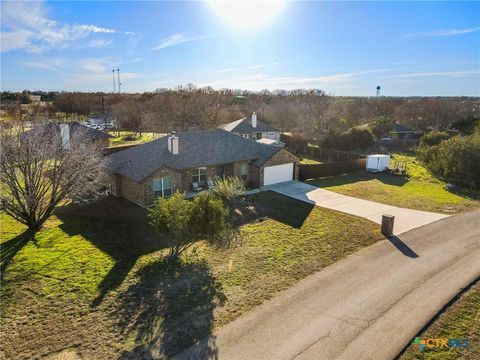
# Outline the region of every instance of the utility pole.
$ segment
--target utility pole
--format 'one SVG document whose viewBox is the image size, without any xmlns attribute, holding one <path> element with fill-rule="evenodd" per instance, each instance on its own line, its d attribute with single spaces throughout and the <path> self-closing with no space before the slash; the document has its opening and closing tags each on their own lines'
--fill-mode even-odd
<svg viewBox="0 0 480 360">
<path fill-rule="evenodd" d="M 112 69 L 113 83 L 113 91 L 114 95 L 116 91 L 116 86 L 115 75 L 115 71 L 116 70 Z"/>
<path fill-rule="evenodd" d="M 117 69 L 118 81 L 118 92 L 120 95 L 121 91 L 121 87 L 120 74 L 120 69 Z"/>
</svg>

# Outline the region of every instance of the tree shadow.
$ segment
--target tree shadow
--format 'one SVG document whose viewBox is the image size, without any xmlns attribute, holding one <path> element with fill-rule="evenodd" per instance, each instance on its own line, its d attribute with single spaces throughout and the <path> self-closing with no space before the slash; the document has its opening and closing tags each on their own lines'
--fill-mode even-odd
<svg viewBox="0 0 480 360">
<path fill-rule="evenodd" d="M 56 215 L 62 222 L 60 228 L 70 236 L 80 235 L 89 241 L 96 247 L 111 257 L 114 261 L 114 265 L 99 285 L 100 294 L 90 305 L 97 306 L 102 302 L 107 293 L 119 286 L 141 256 L 154 252 L 167 246 L 154 233 L 147 221 L 147 210 L 123 199 L 110 198 L 101 199 L 95 203 L 79 205 L 71 204 L 56 209 Z"/>
<path fill-rule="evenodd" d="M 26 230 L 26 231 L 7 241 L 0 244 L 0 268 L 1 278 L 3 278 L 5 271 L 12 260 L 15 256 L 27 243 L 31 241 L 35 242 L 35 232 L 31 230 Z"/>
<path fill-rule="evenodd" d="M 389 235 L 391 236 L 387 236 L 387 239 L 404 255 L 411 258 L 418 258 L 419 256 L 417 253 L 406 244 L 398 237 L 394 235 Z"/>
<path fill-rule="evenodd" d="M 326 187 L 346 185 L 360 182 L 364 181 L 377 180 L 387 185 L 399 186 L 400 187 L 404 185 L 409 182 L 408 176 L 403 176 L 395 175 L 388 173 L 370 173 L 365 171 L 352 173 L 336 176 L 328 177 L 317 179 L 313 179 L 305 181 L 307 183 L 321 188 Z"/>
<path fill-rule="evenodd" d="M 118 325 L 123 335 L 130 339 L 134 339 L 136 346 L 130 351 L 122 353 L 120 359 L 135 359 L 170 358 L 187 348 L 197 343 L 189 351 L 196 358 L 217 358 L 217 352 L 214 337 L 211 336 L 214 322 L 214 316 L 213 312 L 216 306 L 223 304 L 226 299 L 220 284 L 214 277 L 205 261 L 198 260 L 191 263 L 168 264 L 164 261 L 155 262 L 145 266 L 136 274 L 138 281 L 130 286 L 123 294 L 119 295 L 115 315 L 119 319 Z M 203 340 L 209 336 L 209 341 Z"/>
</svg>

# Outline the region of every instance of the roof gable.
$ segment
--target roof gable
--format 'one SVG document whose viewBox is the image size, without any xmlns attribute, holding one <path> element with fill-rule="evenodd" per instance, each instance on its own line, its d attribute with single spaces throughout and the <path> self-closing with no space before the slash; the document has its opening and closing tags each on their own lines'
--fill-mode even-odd
<svg viewBox="0 0 480 360">
<path fill-rule="evenodd" d="M 244 118 L 222 125 L 221 128 L 227 131 L 241 133 L 268 132 L 278 132 L 279 130 L 268 124 L 262 121 L 257 119 L 257 126 L 254 128 L 252 125 L 252 117 L 251 115 Z"/>
</svg>

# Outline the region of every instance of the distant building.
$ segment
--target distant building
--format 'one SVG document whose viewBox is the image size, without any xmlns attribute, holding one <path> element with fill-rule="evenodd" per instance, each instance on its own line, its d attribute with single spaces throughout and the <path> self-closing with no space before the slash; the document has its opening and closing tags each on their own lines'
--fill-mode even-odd
<svg viewBox="0 0 480 360">
<path fill-rule="evenodd" d="M 92 125 L 102 125 L 107 124 L 112 122 L 112 120 L 110 118 L 110 114 L 106 112 L 102 112 L 98 113 L 92 114 L 88 116 L 88 123 L 90 123 Z"/>
<path fill-rule="evenodd" d="M 80 136 L 85 144 L 92 144 L 99 145 L 102 150 L 108 148 L 110 144 L 110 140 L 113 136 L 106 133 L 86 126 L 77 122 L 60 123 L 50 122 L 49 123 L 38 125 L 34 129 L 24 132 L 22 136 L 26 137 L 35 130 L 36 131 L 40 130 L 47 138 L 51 133 L 56 133 L 62 138 L 62 146 L 65 150 L 70 148 L 70 141 L 73 136 Z"/>
<path fill-rule="evenodd" d="M 41 95 L 28 95 L 29 100 L 32 102 L 40 102 L 41 100 Z"/>
<path fill-rule="evenodd" d="M 255 112 L 251 115 L 236 121 L 222 125 L 220 128 L 227 131 L 243 137 L 254 140 L 264 139 L 269 139 L 273 140 L 280 141 L 281 132 L 277 129 L 270 125 L 264 122 L 257 119 L 257 115 Z"/>
<path fill-rule="evenodd" d="M 392 129 L 389 133 L 389 134 L 392 139 L 405 140 L 411 140 L 416 139 L 420 136 L 422 132 L 413 129 L 404 125 L 397 123 L 395 123 Z"/>
</svg>

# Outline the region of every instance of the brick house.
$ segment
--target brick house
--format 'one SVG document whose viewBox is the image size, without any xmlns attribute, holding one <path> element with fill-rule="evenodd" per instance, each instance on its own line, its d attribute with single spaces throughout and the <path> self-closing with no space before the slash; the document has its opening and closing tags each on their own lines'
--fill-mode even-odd
<svg viewBox="0 0 480 360">
<path fill-rule="evenodd" d="M 298 179 L 298 158 L 284 149 L 274 146 L 261 144 L 238 136 L 223 130 L 218 129 L 202 131 L 182 132 L 165 137 L 110 155 L 106 157 L 110 188 L 113 196 L 123 197 L 144 207 L 152 204 L 155 198 L 159 196 L 168 197 L 176 191 L 189 192 L 193 190 L 192 183 L 198 183 L 204 186 L 207 180 L 212 180 L 217 177 L 236 176 L 242 178 L 248 187 L 258 187 L 284 181 Z"/>
<path fill-rule="evenodd" d="M 255 112 L 251 115 L 246 117 L 220 126 L 221 129 L 228 131 L 248 139 L 256 140 L 263 139 L 267 139 L 279 141 L 280 139 L 281 132 L 277 129 L 270 125 L 262 121 L 257 119 L 257 115 Z"/>
</svg>

